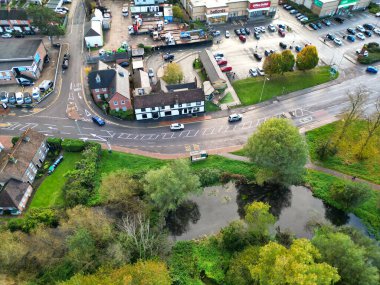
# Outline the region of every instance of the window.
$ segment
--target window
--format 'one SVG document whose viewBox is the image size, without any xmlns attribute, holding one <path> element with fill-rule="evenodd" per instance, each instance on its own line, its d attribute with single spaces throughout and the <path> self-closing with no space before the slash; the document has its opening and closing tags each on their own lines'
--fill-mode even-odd
<svg viewBox="0 0 380 285">
<path fill-rule="evenodd" d="M 95 92 L 99 92 L 101 90 L 99 89 L 95 89 L 94 88 Z"/>
<path fill-rule="evenodd" d="M 97 97 L 97 99 L 101 100 L 99 99 L 101 99 L 101 95 L 98 94 Z"/>
<path fill-rule="evenodd" d="M 182 107 L 182 104 L 178 104 L 179 107 Z"/>
<path fill-rule="evenodd" d="M 107 98 L 108 98 L 108 94 L 104 94 L 104 97 Z"/>
<path fill-rule="evenodd" d="M 147 117 L 147 114 L 143 114 L 142 117 L 144 119 L 148 118 Z"/>
<path fill-rule="evenodd" d="M 191 106 L 191 103 L 187 103 L 186 106 L 189 107 Z"/>
<path fill-rule="evenodd" d="M 147 110 L 145 108 L 141 108 L 141 112 L 145 112 Z"/>
<path fill-rule="evenodd" d="M 169 106 L 171 107 L 169 108 L 174 108 L 174 104 L 173 104 Z"/>
<path fill-rule="evenodd" d="M 118 101 L 115 100 L 114 103 L 114 105 L 118 105 Z"/>
<path fill-rule="evenodd" d="M 107 91 L 107 88 L 102 88 L 102 91 Z"/>
<path fill-rule="evenodd" d="M 125 104 L 125 101 L 123 100 L 122 99 L 121 104 Z"/>
<path fill-rule="evenodd" d="M 124 105 L 122 108 L 123 111 L 127 111 L 127 109 Z"/>
<path fill-rule="evenodd" d="M 196 102 L 196 105 L 201 105 L 201 102 Z"/>
</svg>

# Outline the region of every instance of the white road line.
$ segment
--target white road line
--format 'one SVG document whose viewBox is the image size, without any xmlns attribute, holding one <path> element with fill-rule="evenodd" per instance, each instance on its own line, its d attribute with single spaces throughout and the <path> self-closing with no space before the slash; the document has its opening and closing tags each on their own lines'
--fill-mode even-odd
<svg viewBox="0 0 380 285">
<path fill-rule="evenodd" d="M 22 126 L 22 124 L 16 123 L 15 122 L 13 126 L 13 122 L 12 125 L 4 129 L 13 130 L 14 130 L 21 126 Z"/>
<path fill-rule="evenodd" d="M 247 121 L 245 121 L 242 126 L 242 129 L 247 129 L 252 128 L 252 125 L 253 121 L 245 122 Z"/>
<path fill-rule="evenodd" d="M 69 128 L 76 128 L 73 126 L 64 126 L 62 127 Z"/>
<path fill-rule="evenodd" d="M 44 124 L 42 125 L 51 126 L 57 126 L 54 124 Z"/>
<path fill-rule="evenodd" d="M 60 132 L 61 134 L 66 135 L 70 135 L 71 133 L 64 132 Z"/>
<path fill-rule="evenodd" d="M 156 134 L 148 134 L 146 135 L 141 135 L 143 136 L 139 139 L 142 140 L 155 140 L 160 136 Z"/>
<path fill-rule="evenodd" d="M 214 134 L 215 128 L 207 128 L 203 130 L 202 134 L 203 136 L 207 135 L 211 135 Z M 210 130 L 212 131 L 209 131 Z"/>
<path fill-rule="evenodd" d="M 174 133 L 161 133 L 162 137 L 162 139 L 173 139 Z M 174 138 L 176 138 L 175 136 Z"/>
<path fill-rule="evenodd" d="M 83 129 L 94 130 L 94 128 L 82 127 Z"/>
<path fill-rule="evenodd" d="M 29 128 L 33 129 L 34 128 L 38 126 L 38 124 L 36 123 L 26 123 L 26 125 L 18 130 L 23 131 Z"/>
</svg>

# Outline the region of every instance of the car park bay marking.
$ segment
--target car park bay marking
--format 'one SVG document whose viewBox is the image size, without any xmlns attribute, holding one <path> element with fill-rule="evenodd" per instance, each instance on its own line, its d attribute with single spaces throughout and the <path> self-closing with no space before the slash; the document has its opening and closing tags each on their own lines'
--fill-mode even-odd
<svg viewBox="0 0 380 285">
<path fill-rule="evenodd" d="M 242 125 L 242 129 L 247 129 L 252 128 L 253 121 L 249 121 L 247 122 L 245 121 Z"/>
<path fill-rule="evenodd" d="M 13 124 L 3 129 L 12 130 L 14 130 L 20 127 L 20 126 L 24 126 L 22 124 L 16 123 L 10 123 Z"/>
<path fill-rule="evenodd" d="M 198 134 L 199 130 L 190 130 L 183 132 L 186 133 L 185 137 L 194 137 Z"/>
<path fill-rule="evenodd" d="M 156 134 L 144 134 L 146 135 L 141 135 L 140 141 L 141 140 L 155 140 L 160 136 Z"/>
<path fill-rule="evenodd" d="M 123 139 L 132 140 L 137 139 L 138 135 L 139 136 L 138 134 L 122 133 L 118 136 L 119 139 Z"/>
<path fill-rule="evenodd" d="M 174 135 L 174 133 L 161 133 L 162 139 L 172 139 L 176 138 Z"/>
<path fill-rule="evenodd" d="M 215 128 L 207 128 L 203 130 L 202 135 L 210 135 L 214 134 Z"/>
</svg>

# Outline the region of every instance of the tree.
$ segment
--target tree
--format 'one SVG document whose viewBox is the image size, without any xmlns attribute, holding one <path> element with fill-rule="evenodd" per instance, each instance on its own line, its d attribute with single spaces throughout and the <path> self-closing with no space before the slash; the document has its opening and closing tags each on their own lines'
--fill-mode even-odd
<svg viewBox="0 0 380 285">
<path fill-rule="evenodd" d="M 60 19 L 55 12 L 51 9 L 44 6 L 38 5 L 29 5 L 26 11 L 28 15 L 33 21 L 33 25 L 39 28 L 42 34 L 49 36 L 52 42 L 53 36 L 60 36 L 65 34 L 64 28 L 60 25 Z"/>
<path fill-rule="evenodd" d="M 1 247 L 0 254 L 0 273 L 5 274 L 13 273 L 15 274 L 19 274 L 24 260 L 28 253 L 28 248 L 26 240 L 24 234 L 20 233 L 14 234 L 9 231 L 0 232 Z"/>
<path fill-rule="evenodd" d="M 347 130 L 352 123 L 356 120 L 362 117 L 364 104 L 366 103 L 369 95 L 369 92 L 364 86 L 360 85 L 353 91 L 349 90 L 347 94 L 349 101 L 349 106 L 345 111 L 343 115 L 342 122 L 343 120 L 343 125 L 340 129 L 340 133 L 338 137 L 335 142 L 335 146 L 337 146 L 345 135 Z"/>
<path fill-rule="evenodd" d="M 246 207 L 245 212 L 245 220 L 249 228 L 249 231 L 255 235 L 261 235 L 265 236 L 269 235 L 269 226 L 273 225 L 276 220 L 274 216 L 269 212 L 270 206 L 269 204 L 261 202 L 254 202 Z"/>
<path fill-rule="evenodd" d="M 318 250 L 306 239 L 296 239 L 289 249 L 275 242 L 271 242 L 260 248 L 259 257 L 253 265 L 249 266 L 251 277 L 256 282 L 250 284 L 267 284 L 278 285 L 282 284 L 305 285 L 329 285 L 335 283 L 340 279 L 336 269 L 326 263 L 315 263 L 320 256 Z"/>
<path fill-rule="evenodd" d="M 267 74 L 270 76 L 272 76 L 274 74 L 278 74 L 282 73 L 282 58 L 281 54 L 277 53 L 273 53 L 266 57 L 263 64 L 263 68 L 266 74 Z"/>
<path fill-rule="evenodd" d="M 181 19 L 182 20 L 184 16 L 183 11 L 179 5 L 175 5 L 172 7 L 173 17 L 179 19 Z"/>
<path fill-rule="evenodd" d="M 169 84 L 176 84 L 181 82 L 182 81 L 184 76 L 180 65 L 177 63 L 173 62 L 168 64 L 167 65 L 164 70 L 164 73 L 163 80 Z"/>
<path fill-rule="evenodd" d="M 376 100 L 375 106 L 375 110 L 372 114 L 368 115 L 365 116 L 366 126 L 366 130 L 367 132 L 366 137 L 359 151 L 358 156 L 361 160 L 363 157 L 363 153 L 367 146 L 370 141 L 379 129 L 380 127 L 380 97 Z"/>
<path fill-rule="evenodd" d="M 354 208 L 363 203 L 371 197 L 371 190 L 368 184 L 363 183 L 342 182 L 338 183 L 331 184 L 330 192 L 331 198 L 336 201 L 346 209 L 350 209 Z"/>
<path fill-rule="evenodd" d="M 281 62 L 281 67 L 282 73 L 290 71 L 292 71 L 294 67 L 295 63 L 295 58 L 293 54 L 290 50 L 284 50 L 281 54 L 282 59 Z"/>
<path fill-rule="evenodd" d="M 169 165 L 163 167 L 157 170 L 152 170 L 147 173 L 144 178 L 144 189 L 154 204 L 161 212 L 166 213 L 171 210 L 175 210 L 188 196 L 189 194 L 201 192 L 200 183 L 198 176 L 194 175 L 191 170 L 188 161 L 184 160 L 175 160 Z"/>
<path fill-rule="evenodd" d="M 326 233 L 322 231 L 318 231 L 312 240 L 312 243 L 318 248 L 321 254 L 322 260 L 328 263 L 338 269 L 338 272 L 341 278 L 341 284 L 350 285 L 372 285 L 379 284 L 379 274 L 377 269 L 368 262 L 366 261 L 364 248 L 357 245 L 350 239 L 350 237 L 342 233 L 332 233 L 330 232 Z"/>
<path fill-rule="evenodd" d="M 305 47 L 297 54 L 296 62 L 297 68 L 301 70 L 308 70 L 312 69 L 316 67 L 319 61 L 318 53 L 316 47 L 312 45 L 309 45 Z"/>
<path fill-rule="evenodd" d="M 227 249 L 228 251 L 233 252 L 237 252 L 243 250 L 249 243 L 249 237 L 247 232 L 247 228 L 243 221 L 238 220 L 240 221 L 234 221 L 231 223 L 226 227 L 221 230 L 222 239 L 223 247 Z"/>
<path fill-rule="evenodd" d="M 264 182 L 269 182 L 286 186 L 300 182 L 304 171 L 304 166 L 307 160 L 307 146 L 304 140 L 299 133 L 297 128 L 291 124 L 288 120 L 282 119 L 272 118 L 263 123 L 253 135 L 249 138 L 245 148 L 247 156 L 260 168 L 256 176 L 256 180 L 260 185 Z"/>
</svg>

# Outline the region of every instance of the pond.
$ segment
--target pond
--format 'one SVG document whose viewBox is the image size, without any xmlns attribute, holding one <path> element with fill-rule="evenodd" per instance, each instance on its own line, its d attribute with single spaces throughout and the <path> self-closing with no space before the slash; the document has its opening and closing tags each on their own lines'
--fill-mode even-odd
<svg viewBox="0 0 380 285">
<path fill-rule="evenodd" d="M 167 220 L 167 225 L 173 237 L 177 240 L 187 240 L 218 233 L 220 229 L 226 226 L 233 221 L 244 217 L 244 207 L 248 204 L 254 201 L 260 201 L 269 203 L 271 207 L 270 211 L 278 219 L 274 227 L 279 226 L 282 231 L 288 229 L 298 237 L 312 238 L 312 234 L 308 229 L 308 223 L 313 222 L 324 223 L 328 222 L 336 226 L 349 225 L 359 229 L 368 236 L 366 228 L 359 218 L 352 214 L 348 214 L 326 204 L 321 200 L 312 196 L 312 192 L 308 188 L 301 186 L 292 186 L 288 189 L 279 187 L 269 186 L 262 187 L 255 185 L 236 186 L 231 182 L 227 184 L 210 187 L 206 187 L 202 195 L 192 197 L 180 207 L 176 212 L 171 214 Z"/>
</svg>

